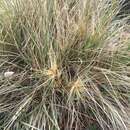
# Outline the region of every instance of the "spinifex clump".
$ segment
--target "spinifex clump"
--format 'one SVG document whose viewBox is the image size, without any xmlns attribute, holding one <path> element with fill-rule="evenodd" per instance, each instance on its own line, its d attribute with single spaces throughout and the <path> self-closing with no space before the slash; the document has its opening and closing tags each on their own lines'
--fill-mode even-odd
<svg viewBox="0 0 130 130">
<path fill-rule="evenodd" d="M 114 130 L 128 130 L 127 122 L 128 115 L 126 110 L 127 110 L 130 91 L 130 78 L 128 77 L 127 66 L 129 60 L 127 48 L 129 41 L 129 34 L 125 35 L 127 33 L 124 31 L 130 27 L 126 24 L 127 18 L 117 20 L 115 17 L 119 13 L 121 5 L 123 1 L 113 0 L 10 0 L 12 1 L 1 0 L 0 9 L 0 70 L 1 74 L 0 78 L 0 130 L 85 130 L 89 129 Z"/>
</svg>

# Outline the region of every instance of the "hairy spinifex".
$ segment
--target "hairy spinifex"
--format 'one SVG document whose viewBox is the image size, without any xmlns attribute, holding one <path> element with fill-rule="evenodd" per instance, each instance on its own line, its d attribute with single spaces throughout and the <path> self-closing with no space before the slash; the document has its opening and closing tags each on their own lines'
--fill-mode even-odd
<svg viewBox="0 0 130 130">
<path fill-rule="evenodd" d="M 0 71 L 2 76 L 0 76 L 0 126 L 1 130 L 73 130 L 84 130 L 94 125 L 95 129 L 112 130 L 128 130 L 127 121 L 128 115 L 126 109 L 129 105 L 128 101 L 130 92 L 130 78 L 128 77 L 127 66 L 129 62 L 128 51 L 129 36 L 124 37 L 125 30 L 130 27 L 126 24 L 127 18 L 117 20 L 115 17 L 119 13 L 120 7 L 123 1 L 113 0 L 110 1 L 106 0 L 39 0 L 36 1 L 32 0 L 16 0 L 8 2 L 5 0 L 1 0 L 1 7 L 4 11 L 0 15 Z M 7 72 L 13 74 L 9 76 L 4 76 Z"/>
</svg>

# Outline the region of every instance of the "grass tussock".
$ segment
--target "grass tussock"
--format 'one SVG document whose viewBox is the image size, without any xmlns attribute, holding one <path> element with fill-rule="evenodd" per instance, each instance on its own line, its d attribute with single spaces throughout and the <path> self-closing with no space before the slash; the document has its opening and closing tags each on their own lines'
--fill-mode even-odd
<svg viewBox="0 0 130 130">
<path fill-rule="evenodd" d="M 128 75 L 127 66 L 129 62 L 128 52 L 129 34 L 125 35 L 125 30 L 129 28 L 127 24 L 127 18 L 119 19 L 116 17 L 120 10 L 120 7 L 123 1 L 113 0 L 9 0 L 0 0 L 0 76 L 0 130 L 84 130 L 88 129 L 111 130 L 127 130 L 128 115 L 126 110 L 130 94 L 130 79 Z"/>
</svg>

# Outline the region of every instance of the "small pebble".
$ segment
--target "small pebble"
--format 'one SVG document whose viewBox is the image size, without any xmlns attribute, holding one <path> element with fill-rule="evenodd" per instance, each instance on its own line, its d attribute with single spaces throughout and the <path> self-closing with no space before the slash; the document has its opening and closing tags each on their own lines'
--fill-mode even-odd
<svg viewBox="0 0 130 130">
<path fill-rule="evenodd" d="M 11 77 L 14 73 L 13 71 L 9 71 L 4 73 L 4 77 L 7 78 Z"/>
</svg>

